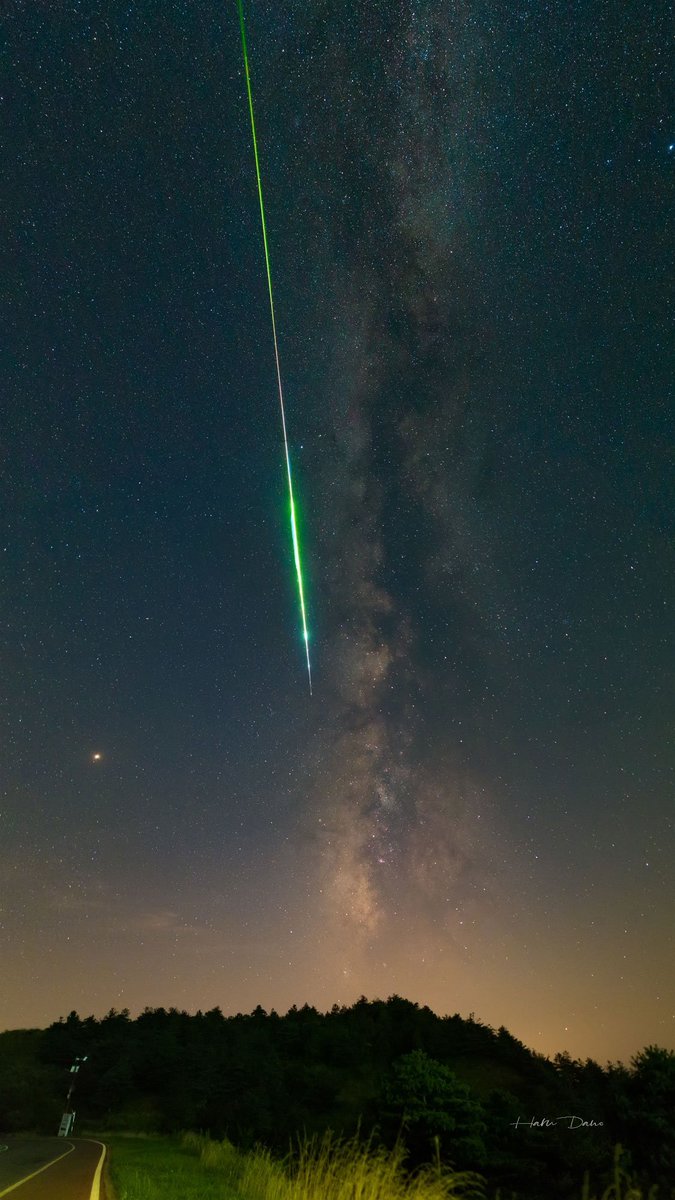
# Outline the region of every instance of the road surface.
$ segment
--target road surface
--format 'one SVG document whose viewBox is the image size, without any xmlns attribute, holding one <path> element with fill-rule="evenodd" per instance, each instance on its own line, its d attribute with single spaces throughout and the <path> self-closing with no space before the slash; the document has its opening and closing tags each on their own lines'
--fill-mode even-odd
<svg viewBox="0 0 675 1200">
<path fill-rule="evenodd" d="M 104 1200 L 102 1169 L 105 1150 L 103 1143 L 73 1138 L 31 1138 L 0 1134 L 0 1198 L 6 1197 L 10 1200 Z"/>
</svg>

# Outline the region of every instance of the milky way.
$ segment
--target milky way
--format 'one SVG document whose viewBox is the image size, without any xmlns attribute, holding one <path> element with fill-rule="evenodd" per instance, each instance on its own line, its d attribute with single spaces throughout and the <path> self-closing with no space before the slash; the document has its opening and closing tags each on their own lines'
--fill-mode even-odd
<svg viewBox="0 0 675 1200">
<path fill-rule="evenodd" d="M 625 1058 L 647 1042 L 673 1045 L 671 932 L 673 823 L 667 794 L 666 665 L 672 658 L 666 584 L 672 564 L 667 487 L 666 219 L 672 136 L 665 104 L 664 19 L 645 6 L 495 9 L 476 3 L 426 3 L 276 6 L 247 7 L 260 141 L 294 476 L 302 495 L 306 585 L 317 674 L 311 699 L 302 676 L 304 646 L 287 635 L 296 584 L 284 518 L 286 485 L 269 407 L 275 384 L 235 9 L 111 5 L 62 15 L 10 7 L 10 228 L 6 566 L 2 904 L 3 1022 L 44 1024 L 65 1012 L 160 1004 L 231 1011 L 402 994 L 442 1012 L 471 1012 L 542 1050 Z"/>
</svg>

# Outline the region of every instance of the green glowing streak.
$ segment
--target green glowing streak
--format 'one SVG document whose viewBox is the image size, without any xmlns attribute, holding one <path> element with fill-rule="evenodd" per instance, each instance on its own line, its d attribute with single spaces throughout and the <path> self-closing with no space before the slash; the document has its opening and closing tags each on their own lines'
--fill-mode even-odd
<svg viewBox="0 0 675 1200">
<path fill-rule="evenodd" d="M 264 253 L 267 277 L 277 381 L 282 423 L 290 505 L 290 516 L 293 550 L 297 579 L 308 673 L 310 694 L 312 690 L 311 669 L 309 653 L 309 638 L 307 626 L 300 552 L 295 508 L 283 393 L 278 345 L 269 251 L 256 130 L 246 41 L 242 0 L 237 0 L 251 128 L 259 202 Z"/>
</svg>

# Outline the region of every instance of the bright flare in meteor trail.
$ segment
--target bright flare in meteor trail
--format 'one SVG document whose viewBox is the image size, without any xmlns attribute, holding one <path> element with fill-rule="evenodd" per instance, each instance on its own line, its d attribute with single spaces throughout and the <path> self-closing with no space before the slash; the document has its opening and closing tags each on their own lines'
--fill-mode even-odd
<svg viewBox="0 0 675 1200">
<path fill-rule="evenodd" d="M 309 651 L 309 639 L 307 626 L 300 553 L 287 431 L 277 335 L 270 262 L 258 149 L 246 41 L 242 0 L 237 0 L 250 118 L 261 222 L 270 307 L 277 381 L 282 423 L 290 507 L 290 516 L 293 550 L 296 572 L 304 638 L 310 695 L 312 691 L 311 669 Z"/>
</svg>

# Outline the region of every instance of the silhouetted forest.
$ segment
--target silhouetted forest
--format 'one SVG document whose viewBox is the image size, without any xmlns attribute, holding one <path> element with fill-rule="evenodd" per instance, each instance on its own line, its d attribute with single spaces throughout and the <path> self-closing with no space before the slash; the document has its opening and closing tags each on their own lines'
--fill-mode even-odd
<svg viewBox="0 0 675 1200">
<path fill-rule="evenodd" d="M 70 1081 L 76 1080 L 73 1101 L 80 1129 L 171 1132 L 192 1129 L 227 1137 L 244 1149 L 259 1141 L 282 1155 L 298 1133 L 331 1130 L 348 1135 L 358 1129 L 388 1144 L 403 1136 L 412 1166 L 431 1159 L 434 1138 L 438 1138 L 442 1157 L 457 1168 L 479 1170 L 491 1184 L 525 1197 L 577 1198 L 585 1169 L 595 1182 L 607 1178 L 615 1142 L 627 1147 L 627 1162 L 639 1182 L 659 1185 L 659 1199 L 670 1197 L 675 1178 L 675 1053 L 652 1046 L 637 1054 L 629 1066 L 576 1061 L 564 1054 L 550 1060 L 527 1049 L 503 1027 L 495 1030 L 470 1017 L 439 1017 L 430 1010 L 394 995 L 385 1002 L 365 1000 L 322 1014 L 308 1006 L 280 1015 L 262 1010 L 225 1018 L 219 1008 L 191 1015 L 177 1010 L 147 1009 L 136 1019 L 114 1010 L 101 1020 L 72 1014 L 44 1030 L 11 1031 L 0 1035 L 0 1130 L 56 1132 Z M 75 1077 L 68 1073 L 76 1057 L 88 1057 Z M 530 1119 L 556 1121 L 550 1126 L 529 1128 Z M 570 1129 L 572 1115 L 580 1122 Z"/>
</svg>

